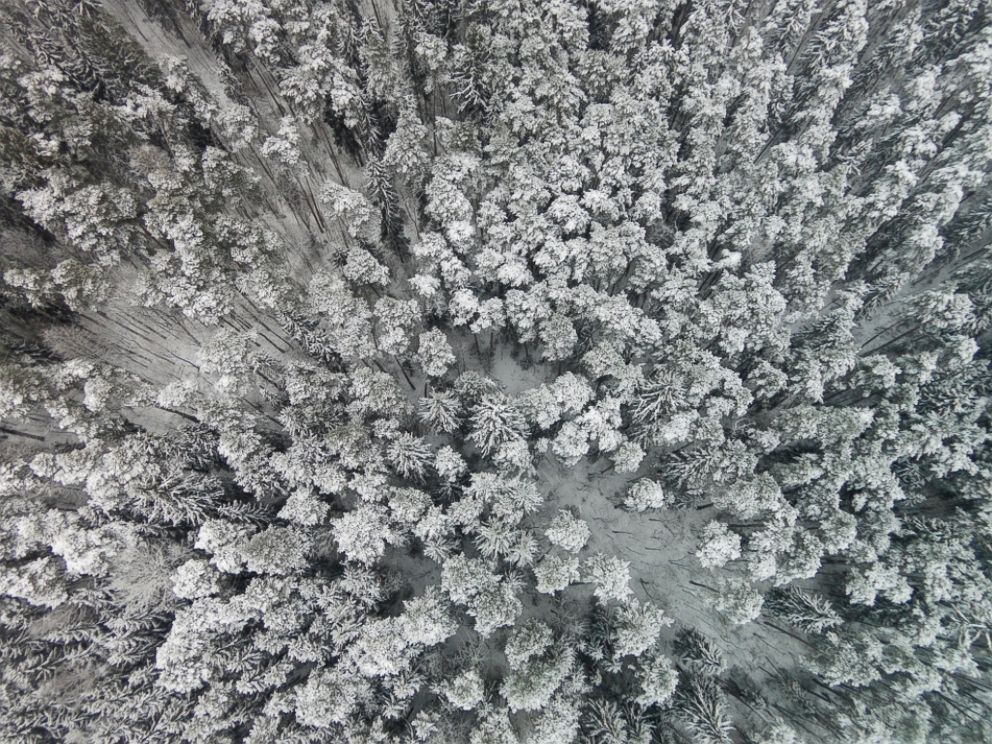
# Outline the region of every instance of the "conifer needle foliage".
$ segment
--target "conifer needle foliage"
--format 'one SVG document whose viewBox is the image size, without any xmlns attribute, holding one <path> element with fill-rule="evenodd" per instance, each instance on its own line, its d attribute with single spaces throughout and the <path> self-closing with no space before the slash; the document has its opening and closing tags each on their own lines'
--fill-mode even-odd
<svg viewBox="0 0 992 744">
<path fill-rule="evenodd" d="M 372 744 L 975 744 L 992 740 L 992 376 L 992 5 L 986 0 L 0 0 L 0 742 Z"/>
</svg>

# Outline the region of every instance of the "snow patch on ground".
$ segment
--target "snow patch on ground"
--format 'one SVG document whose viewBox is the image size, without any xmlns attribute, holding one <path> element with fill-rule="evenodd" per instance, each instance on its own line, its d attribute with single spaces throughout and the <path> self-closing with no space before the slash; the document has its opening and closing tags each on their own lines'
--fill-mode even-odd
<svg viewBox="0 0 992 744">
<path fill-rule="evenodd" d="M 716 595 L 698 584 L 716 588 L 720 578 L 733 575 L 730 570 L 706 572 L 695 557 L 699 530 L 713 517 L 712 510 L 663 510 L 635 513 L 618 507 L 629 483 L 644 474 L 618 474 L 611 471 L 597 472 L 601 465 L 584 461 L 571 468 L 546 459 L 539 470 L 540 485 L 546 499 L 546 511 L 549 516 L 562 507 L 573 506 L 590 526 L 592 535 L 580 558 L 600 552 L 617 556 L 630 562 L 631 587 L 637 597 L 660 606 L 677 624 L 663 630 L 663 638 L 670 640 L 682 625 L 696 628 L 712 639 L 725 655 L 728 666 L 740 666 L 758 677 L 764 658 L 768 670 L 797 663 L 806 649 L 801 642 L 758 621 L 737 627 L 723 619 L 713 605 Z"/>
</svg>

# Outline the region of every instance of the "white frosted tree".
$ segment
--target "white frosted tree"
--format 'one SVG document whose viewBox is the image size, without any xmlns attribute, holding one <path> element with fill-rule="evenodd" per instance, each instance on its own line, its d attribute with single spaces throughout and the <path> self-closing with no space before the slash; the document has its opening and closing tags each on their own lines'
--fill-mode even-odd
<svg viewBox="0 0 992 744">
<path fill-rule="evenodd" d="M 715 605 L 733 625 L 742 625 L 754 621 L 759 617 L 763 604 L 763 596 L 746 580 L 734 580 L 721 585 L 719 594 Z"/>
<path fill-rule="evenodd" d="M 583 548 L 589 539 L 591 532 L 587 523 L 580 519 L 570 510 L 561 510 L 554 518 L 544 532 L 551 543 L 560 547 L 570 552 L 577 553 Z"/>
<path fill-rule="evenodd" d="M 647 478 L 643 478 L 634 482 L 628 489 L 623 501 L 624 508 L 637 512 L 643 512 L 650 509 L 660 509 L 665 508 L 671 504 L 671 499 L 657 482 Z"/>
<path fill-rule="evenodd" d="M 417 417 L 434 432 L 453 433 L 460 427 L 464 410 L 462 403 L 454 392 L 448 391 L 436 391 L 420 399 L 417 404 Z"/>
<path fill-rule="evenodd" d="M 722 522 L 711 521 L 704 527 L 699 548 L 696 554 L 703 568 L 720 568 L 729 562 L 741 558 L 741 536 L 733 532 Z"/>
<path fill-rule="evenodd" d="M 583 580 L 594 585 L 594 594 L 599 601 L 605 603 L 611 600 L 624 600 L 630 596 L 631 592 L 629 585 L 630 578 L 629 563 L 614 556 L 598 553 L 586 559 L 583 564 Z"/>
<path fill-rule="evenodd" d="M 390 281 L 389 269 L 379 261 L 375 257 L 371 252 L 360 246 L 352 246 L 347 252 L 342 272 L 347 279 L 357 285 L 365 285 L 387 287 Z"/>
<path fill-rule="evenodd" d="M 293 167 L 299 164 L 301 158 L 299 129 L 293 117 L 282 117 L 277 133 L 266 138 L 259 149 L 262 154 L 288 167 Z"/>
<path fill-rule="evenodd" d="M 653 705 L 663 706 L 671 700 L 679 681 L 679 673 L 669 657 L 659 653 L 643 656 L 638 665 L 637 676 L 639 691 L 636 701 L 641 705 L 647 708 Z"/>
<path fill-rule="evenodd" d="M 615 645 L 615 655 L 620 656 L 639 656 L 655 643 L 662 628 L 673 623 L 673 619 L 666 616 L 660 608 L 648 603 L 641 604 L 637 599 L 630 599 L 619 607 L 614 615 Z"/>
<path fill-rule="evenodd" d="M 611 456 L 615 470 L 620 473 L 633 473 L 637 471 L 646 454 L 644 450 L 638 443 L 630 441 L 625 441 L 619 445 Z"/>
<path fill-rule="evenodd" d="M 542 622 L 534 620 L 530 620 L 515 627 L 508 637 L 504 651 L 508 662 L 511 668 L 525 670 L 528 660 L 542 655 L 552 642 L 553 636 L 551 628 Z"/>
<path fill-rule="evenodd" d="M 443 684 L 440 688 L 441 693 L 450 704 L 461 710 L 472 710 L 483 700 L 484 692 L 483 680 L 477 671 L 472 668 L 459 674 Z"/>
<path fill-rule="evenodd" d="M 348 559 L 363 564 L 373 564 L 384 554 L 387 542 L 395 539 L 385 511 L 382 507 L 372 504 L 363 504 L 332 521 L 332 531 L 339 548 Z"/>
<path fill-rule="evenodd" d="M 376 302 L 373 309 L 377 342 L 377 346 L 381 353 L 393 356 L 400 356 L 406 354 L 412 345 L 413 334 L 420 321 L 420 311 L 418 303 L 414 300 L 403 301 L 384 296 Z"/>
<path fill-rule="evenodd" d="M 578 558 L 567 554 L 563 555 L 551 553 L 547 555 L 532 568 L 536 578 L 536 588 L 539 593 L 552 594 L 564 590 L 570 585 L 579 581 L 580 575 Z"/>
<path fill-rule="evenodd" d="M 470 439 L 485 456 L 491 455 L 501 444 L 523 438 L 526 432 L 526 424 L 522 415 L 510 399 L 506 395 L 488 394 L 472 409 Z"/>
<path fill-rule="evenodd" d="M 456 358 L 444 332 L 437 328 L 420 334 L 417 353 L 420 364 L 425 373 L 432 377 L 440 377 L 444 376 L 452 364 L 456 363 Z"/>
</svg>

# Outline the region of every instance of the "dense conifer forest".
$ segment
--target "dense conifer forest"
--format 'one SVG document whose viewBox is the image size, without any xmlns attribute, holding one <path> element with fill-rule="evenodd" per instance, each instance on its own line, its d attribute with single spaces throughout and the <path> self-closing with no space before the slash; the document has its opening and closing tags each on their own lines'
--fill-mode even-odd
<svg viewBox="0 0 992 744">
<path fill-rule="evenodd" d="M 988 0 L 0 0 L 0 742 L 92 744 L 977 744 L 992 741 L 992 247 L 992 3 Z"/>
</svg>

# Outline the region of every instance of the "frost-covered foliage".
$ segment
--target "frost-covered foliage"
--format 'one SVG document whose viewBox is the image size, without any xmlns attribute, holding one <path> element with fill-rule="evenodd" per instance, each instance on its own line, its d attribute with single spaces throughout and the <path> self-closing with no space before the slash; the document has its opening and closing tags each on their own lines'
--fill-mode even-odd
<svg viewBox="0 0 992 744">
<path fill-rule="evenodd" d="M 741 537 L 730 529 L 723 522 L 711 521 L 705 527 L 702 534 L 701 545 L 696 555 L 704 568 L 718 568 L 723 566 L 728 562 L 741 557 Z"/>
<path fill-rule="evenodd" d="M 641 512 L 651 509 L 658 509 L 666 507 L 670 502 L 661 485 L 651 479 L 643 478 L 631 484 L 623 501 L 623 507 L 633 511 Z"/>
<path fill-rule="evenodd" d="M 979 0 L 583 0 L 458 2 L 305 0 L 9 0 L 0 7 L 0 734 L 3 742 L 580 744 L 869 742 L 970 744 L 992 740 L 992 519 L 989 346 L 992 332 L 992 9 Z"/>
<path fill-rule="evenodd" d="M 571 511 L 563 510 L 557 514 L 546 529 L 545 533 L 551 543 L 560 547 L 570 552 L 577 553 L 584 547 L 590 536 L 590 528 L 584 521 L 576 517 Z"/>
</svg>

